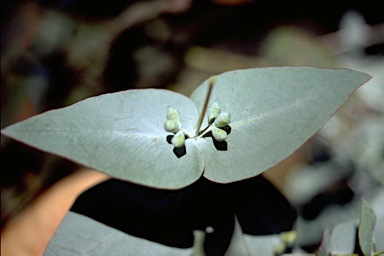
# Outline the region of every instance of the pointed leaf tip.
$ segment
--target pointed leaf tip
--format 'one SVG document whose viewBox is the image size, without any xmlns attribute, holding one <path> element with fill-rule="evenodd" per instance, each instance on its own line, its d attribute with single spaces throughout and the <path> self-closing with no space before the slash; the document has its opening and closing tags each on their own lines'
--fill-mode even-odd
<svg viewBox="0 0 384 256">
<path fill-rule="evenodd" d="M 165 90 L 153 89 L 133 90 L 108 94 L 90 98 L 65 108 L 47 112 L 1 130 L 2 134 L 44 151 L 58 155 L 106 173 L 114 177 L 153 187 L 166 188 L 179 188 L 189 185 L 198 179 L 205 170 L 204 176 L 213 181 L 227 183 L 252 177 L 257 175 L 281 161 L 288 156 L 316 132 L 349 96 L 357 88 L 370 79 L 369 75 L 350 70 L 340 69 L 321 69 L 306 67 L 283 67 L 240 70 L 225 73 L 205 82 L 195 90 L 190 99 L 180 94 Z M 180 115 L 168 115 L 168 120 L 179 116 L 182 123 L 182 130 L 193 131 L 195 127 L 204 129 L 213 119 L 197 113 L 215 101 L 219 102 L 221 110 L 231 114 L 230 121 L 225 130 L 228 136 L 225 140 L 225 147 L 218 148 L 209 136 L 197 139 L 189 137 L 185 139 L 186 153 L 181 157 L 176 156 L 173 145 L 167 139 L 174 127 L 166 124 L 168 107 L 176 108 Z M 205 101 L 207 92 L 211 92 L 209 103 Z"/>
<path fill-rule="evenodd" d="M 152 89 L 144 90 L 132 90 L 93 97 L 64 108 L 49 111 L 8 127 L 2 131 L 4 135 L 44 151 L 55 154 L 106 173 L 114 177 L 149 186 L 173 189 L 183 187 L 192 183 L 200 177 L 203 171 L 203 163 L 196 150 L 192 147 L 188 148 L 188 153 L 182 159 L 178 159 L 172 150 L 173 146 L 168 143 L 166 138 L 169 133 L 164 128 L 164 124 L 167 119 L 167 112 L 168 106 L 177 106 L 177 110 L 182 113 L 183 127 L 193 129 L 197 118 L 197 109 L 193 102 L 183 95 L 166 90 Z"/>
<path fill-rule="evenodd" d="M 215 150 L 210 141 L 200 141 L 197 145 L 200 151 L 209 151 L 203 154 L 205 165 L 204 176 L 210 180 L 222 183 L 226 183 L 249 178 L 257 175 L 280 162 L 287 157 L 318 131 L 348 97 L 360 86 L 370 79 L 370 75 L 347 69 L 323 69 L 307 67 L 281 67 L 277 68 L 263 68 L 231 71 L 217 76 L 217 80 L 211 94 L 212 102 L 219 101 L 221 110 L 231 113 L 231 133 L 226 140 L 228 148 L 225 152 Z M 191 98 L 196 104 L 199 110 L 203 104 L 203 99 L 209 85 L 208 79 L 192 93 Z M 236 163 L 236 169 L 232 163 Z M 203 119 L 208 122 L 208 118 Z"/>
</svg>

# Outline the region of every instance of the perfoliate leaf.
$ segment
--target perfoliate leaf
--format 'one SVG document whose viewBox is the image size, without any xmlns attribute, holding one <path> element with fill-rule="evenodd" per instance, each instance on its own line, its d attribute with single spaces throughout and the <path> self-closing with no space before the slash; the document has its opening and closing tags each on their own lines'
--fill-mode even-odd
<svg viewBox="0 0 384 256">
<path fill-rule="evenodd" d="M 192 183 L 202 175 L 215 182 L 227 183 L 252 177 L 257 175 L 276 164 L 288 156 L 316 132 L 348 97 L 357 88 L 369 80 L 370 76 L 356 71 L 340 69 L 321 69 L 306 67 L 284 67 L 241 70 L 229 72 L 217 76 L 208 105 L 218 100 L 221 111 L 231 113 L 231 121 L 228 127 L 222 128 L 228 135 L 226 141 L 220 142 L 196 132 L 203 131 L 208 124 L 208 117 L 204 117 L 202 127 L 195 128 L 206 99 L 209 84 L 208 80 L 195 90 L 190 99 L 174 92 L 153 89 L 125 91 L 91 98 L 62 109 L 50 111 L 4 129 L 3 134 L 32 146 L 70 159 L 116 177 L 149 186 L 165 188 L 180 188 Z M 187 134 L 184 147 L 174 148 L 169 139 L 172 133 L 166 132 L 164 127 L 168 106 L 179 111 L 183 131 Z"/>
</svg>

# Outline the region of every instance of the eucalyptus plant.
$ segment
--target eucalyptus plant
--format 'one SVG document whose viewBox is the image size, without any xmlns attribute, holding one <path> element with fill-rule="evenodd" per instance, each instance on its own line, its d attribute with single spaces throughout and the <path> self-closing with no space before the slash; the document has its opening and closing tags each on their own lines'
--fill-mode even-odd
<svg viewBox="0 0 384 256">
<path fill-rule="evenodd" d="M 283 67 L 279 68 L 265 68 L 231 71 L 207 80 L 195 90 L 189 98 L 176 92 L 160 89 L 141 89 L 124 91 L 92 97 L 65 108 L 49 111 L 3 129 L 2 134 L 44 151 L 56 154 L 121 179 L 152 187 L 172 189 L 184 187 L 196 181 L 201 175 L 215 182 L 228 183 L 256 176 L 286 158 L 315 133 L 356 89 L 370 79 L 370 75 L 346 69 L 322 69 L 307 67 Z"/>
<path fill-rule="evenodd" d="M 203 176 L 210 181 L 220 183 L 230 183 L 255 177 L 285 159 L 316 133 L 354 91 L 371 78 L 368 74 L 346 69 L 322 69 L 310 67 L 276 67 L 232 71 L 209 78 L 198 87 L 189 98 L 178 93 L 162 89 L 138 89 L 106 94 L 89 98 L 65 108 L 49 111 L 3 129 L 1 134 L 41 150 L 58 155 L 108 174 L 113 177 L 145 186 L 161 189 L 179 189 L 192 184 Z M 77 219 L 82 217 L 68 216 Z"/>
</svg>

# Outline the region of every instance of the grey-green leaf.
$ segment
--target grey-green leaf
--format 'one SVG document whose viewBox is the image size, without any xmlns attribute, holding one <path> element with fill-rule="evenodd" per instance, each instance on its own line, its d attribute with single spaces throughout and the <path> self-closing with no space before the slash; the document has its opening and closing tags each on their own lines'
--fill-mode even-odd
<svg viewBox="0 0 384 256">
<path fill-rule="evenodd" d="M 350 95 L 355 90 L 370 79 L 369 75 L 351 70 L 341 69 L 322 69 L 307 67 L 283 67 L 281 68 L 266 68 L 231 71 L 218 76 L 212 92 L 209 105 L 216 101 L 220 102 L 220 110 L 231 113 L 232 119 L 230 125 L 232 129 L 227 139 L 228 151 L 217 151 L 210 139 L 199 140 L 197 145 L 203 156 L 205 165 L 205 171 L 204 176 L 213 181 L 226 183 L 248 178 L 257 175 L 281 161 L 287 157 L 314 134 L 331 116 Z M 204 96 L 208 88 L 208 80 L 193 92 L 191 99 L 196 103 L 198 111 L 202 108 Z M 205 122 L 202 126 L 207 125 L 207 118 L 203 118 Z"/>
<path fill-rule="evenodd" d="M 173 152 L 173 146 L 167 142 L 166 137 L 169 133 L 164 130 L 164 122 L 166 118 L 166 111 L 169 106 L 175 107 L 179 110 L 184 127 L 192 130 L 197 120 L 197 109 L 193 102 L 188 98 L 180 94 L 165 90 L 146 89 L 144 90 L 132 90 L 104 95 L 87 99 L 65 108 L 50 111 L 9 127 L 2 131 L 5 135 L 42 150 L 56 154 L 106 173 L 118 178 L 149 186 L 165 188 L 180 188 L 192 183 L 200 177 L 203 171 L 203 162 L 195 148 L 188 145 L 188 153 L 181 158 L 177 158 Z"/>
<path fill-rule="evenodd" d="M 45 251 L 44 256 L 55 256 L 59 255 L 74 256 L 80 255 L 89 256 L 102 256 L 106 255 L 113 256 L 129 255 L 142 256 L 146 256 L 150 255 L 154 256 L 161 255 L 168 256 L 172 255 L 177 256 L 184 256 L 191 255 L 192 248 L 185 249 L 169 247 L 140 238 L 131 236 L 122 232 L 105 225 L 87 217 L 73 212 L 68 212 L 62 223 L 60 225 Z"/>
<path fill-rule="evenodd" d="M 352 254 L 354 250 L 355 246 L 356 228 L 356 222 L 353 220 L 350 221 L 341 223 L 335 226 L 332 230 L 330 237 L 330 244 L 332 255 L 345 255 Z"/>
<path fill-rule="evenodd" d="M 202 174 L 213 181 L 226 183 L 252 177 L 259 174 L 287 157 L 319 129 L 354 90 L 371 78 L 363 73 L 349 70 L 321 69 L 305 67 L 286 67 L 284 68 L 267 68 L 232 71 L 217 76 L 217 82 L 214 86 L 210 102 L 219 101 L 221 111 L 231 113 L 231 130 L 226 140 L 227 150 L 217 150 L 210 137 L 190 138 L 185 141 L 185 154 L 175 153 L 172 145 L 168 143 L 167 138 L 171 133 L 165 131 L 164 124 L 168 107 L 173 107 L 179 111 L 183 128 L 193 134 L 194 128 L 206 97 L 208 82 L 203 83 L 192 95 L 191 99 L 174 92 L 153 89 L 133 90 L 94 97 L 62 109 L 50 111 L 9 127 L 2 131 L 3 134 L 39 149 L 59 155 L 119 178 L 148 186 L 173 189 L 187 186 L 199 178 Z M 208 124 L 207 118 L 203 118 L 204 125 Z"/>
<path fill-rule="evenodd" d="M 278 253 L 276 253 L 276 249 L 281 247 L 285 245 L 280 239 L 279 234 L 263 235 L 259 235 L 257 236 L 245 234 L 243 232 L 237 218 L 236 217 L 234 231 L 232 236 L 230 244 L 224 256 L 236 256 L 240 255 L 253 256 L 268 256 L 281 255 Z M 285 248 L 284 246 L 283 252 Z"/>
<path fill-rule="evenodd" d="M 364 255 L 365 256 L 369 256 L 373 255 L 373 234 L 376 217 L 372 209 L 364 199 L 362 199 L 361 206 L 361 212 L 358 233 L 360 247 Z"/>
<path fill-rule="evenodd" d="M 331 232 L 329 228 L 326 228 L 323 232 L 322 240 L 318 249 L 316 253 L 316 256 L 327 256 L 331 255 L 330 234 Z"/>
</svg>

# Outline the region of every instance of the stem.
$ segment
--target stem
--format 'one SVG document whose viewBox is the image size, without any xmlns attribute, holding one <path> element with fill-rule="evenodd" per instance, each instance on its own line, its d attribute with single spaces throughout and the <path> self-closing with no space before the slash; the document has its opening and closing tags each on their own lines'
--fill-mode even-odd
<svg viewBox="0 0 384 256">
<path fill-rule="evenodd" d="M 209 79 L 208 91 L 206 96 L 204 104 L 197 123 L 195 127 L 195 136 L 198 136 L 199 131 L 201 127 L 203 119 L 205 115 L 205 114 L 208 104 L 210 98 L 214 83 L 215 83 L 216 79 L 216 77 L 214 76 Z"/>
<path fill-rule="evenodd" d="M 209 125 L 202 133 L 197 135 L 197 138 L 201 138 L 205 136 L 203 135 L 205 135 L 212 130 L 212 125 Z"/>
</svg>

